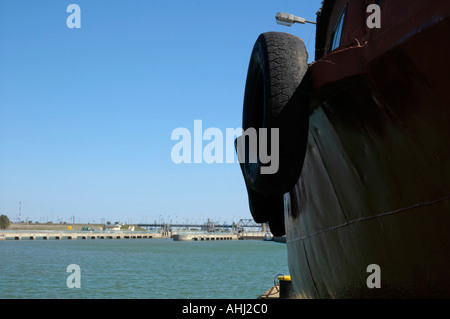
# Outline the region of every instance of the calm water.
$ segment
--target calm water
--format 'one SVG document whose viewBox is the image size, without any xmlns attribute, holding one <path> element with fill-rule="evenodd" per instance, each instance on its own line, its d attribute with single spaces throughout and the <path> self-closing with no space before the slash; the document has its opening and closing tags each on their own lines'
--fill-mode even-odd
<svg viewBox="0 0 450 319">
<path fill-rule="evenodd" d="M 154 298 L 163 299 L 204 298 L 221 299 L 225 298 L 254 299 L 272 286 L 274 277 L 279 273 L 288 274 L 286 245 L 280 243 L 259 241 L 186 242 L 175 242 L 170 239 L 131 239 L 127 240 L 45 240 L 0 241 L 0 298 Z M 71 274 L 65 271 L 70 264 L 78 264 L 81 270 L 81 288 L 68 288 L 66 283 L 67 277 Z"/>
</svg>

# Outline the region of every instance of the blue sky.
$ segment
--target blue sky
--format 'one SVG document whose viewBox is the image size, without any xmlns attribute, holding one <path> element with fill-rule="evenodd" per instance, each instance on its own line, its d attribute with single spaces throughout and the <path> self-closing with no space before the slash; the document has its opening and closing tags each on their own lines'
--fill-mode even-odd
<svg viewBox="0 0 450 319">
<path fill-rule="evenodd" d="M 136 223 L 161 219 L 200 222 L 207 218 L 222 222 L 251 217 L 244 184 L 238 164 L 174 164 L 171 159 L 171 149 L 177 142 L 170 139 L 174 128 L 183 127 L 193 131 L 194 120 L 202 120 L 203 128 L 216 127 L 222 129 L 241 127 L 243 95 L 248 64 L 253 44 L 260 33 L 271 31 L 289 32 L 303 38 L 312 59 L 314 53 L 315 27 L 311 25 L 295 25 L 289 28 L 277 25 L 274 16 L 278 11 L 291 13 L 313 20 L 322 0 L 304 1 L 203 1 L 153 1 L 47 0 L 41 1 L 1 0 L 0 9 L 0 213 L 14 219 L 18 217 L 20 200 L 22 204 L 22 218 L 34 221 L 61 220 L 66 221 L 74 215 L 77 222 L 119 221 Z M 73 2 L 81 7 L 81 29 L 68 29 L 66 7 Z"/>
</svg>

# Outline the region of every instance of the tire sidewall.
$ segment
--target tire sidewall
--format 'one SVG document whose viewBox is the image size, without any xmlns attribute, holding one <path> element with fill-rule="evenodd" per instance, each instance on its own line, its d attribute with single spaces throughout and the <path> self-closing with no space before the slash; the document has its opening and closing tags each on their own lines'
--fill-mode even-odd
<svg viewBox="0 0 450 319">
<path fill-rule="evenodd" d="M 279 170 L 274 174 L 261 174 L 262 165 L 258 159 L 256 163 L 251 163 L 246 160 L 243 164 L 243 171 L 248 187 L 256 191 L 271 195 L 284 194 L 295 184 L 299 174 L 298 166 L 302 167 L 306 141 L 308 122 L 307 105 L 291 105 L 289 110 L 284 111 L 288 103 L 280 103 L 271 97 L 271 79 L 268 48 L 270 40 L 276 37 L 288 37 L 298 40 L 296 49 L 305 52 L 307 60 L 306 48 L 300 39 L 288 34 L 271 32 L 266 34 L 261 34 L 255 43 L 252 52 L 249 65 L 245 90 L 242 127 L 244 131 L 250 128 L 255 128 L 259 138 L 259 129 L 264 128 L 268 130 L 275 128 L 279 128 Z M 300 104 L 309 104 L 308 90 L 302 90 L 303 97 Z M 296 88 L 291 88 L 291 100 L 295 93 Z M 246 142 L 246 153 L 248 155 L 248 146 Z M 306 60 L 304 61 L 305 67 L 305 72 L 307 68 Z M 285 80 L 295 82 L 290 78 Z M 272 149 L 268 138 L 269 148 Z M 286 61 L 287 66 L 290 61 Z"/>
</svg>

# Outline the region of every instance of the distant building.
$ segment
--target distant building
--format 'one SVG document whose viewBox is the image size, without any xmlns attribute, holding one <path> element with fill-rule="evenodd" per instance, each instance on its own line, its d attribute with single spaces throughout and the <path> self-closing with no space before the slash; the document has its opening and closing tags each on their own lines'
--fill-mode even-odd
<svg viewBox="0 0 450 319">
<path fill-rule="evenodd" d="M 109 230 L 116 231 L 120 230 L 121 226 L 122 225 L 116 224 L 118 225 L 105 225 L 103 226 L 103 230 Z"/>
</svg>

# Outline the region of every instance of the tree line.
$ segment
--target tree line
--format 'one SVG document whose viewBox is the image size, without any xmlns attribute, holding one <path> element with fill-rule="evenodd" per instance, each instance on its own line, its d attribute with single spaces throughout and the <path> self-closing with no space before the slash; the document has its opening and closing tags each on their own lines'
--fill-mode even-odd
<svg viewBox="0 0 450 319">
<path fill-rule="evenodd" d="M 10 222 L 9 218 L 5 215 L 1 214 L 3 215 L 0 215 L 0 229 L 6 229 L 10 226 Z"/>
</svg>

